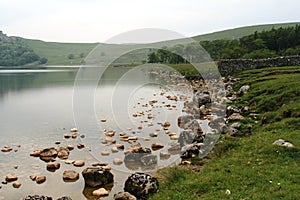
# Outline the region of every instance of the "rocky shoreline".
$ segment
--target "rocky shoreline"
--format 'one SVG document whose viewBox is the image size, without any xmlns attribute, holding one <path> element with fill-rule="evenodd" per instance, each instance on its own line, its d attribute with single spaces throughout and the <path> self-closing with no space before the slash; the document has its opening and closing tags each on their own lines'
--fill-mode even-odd
<svg viewBox="0 0 300 200">
<path fill-rule="evenodd" d="M 176 127 L 177 125 L 182 132 L 178 133 L 171 132 L 169 129 L 172 124 L 168 121 L 162 122 L 158 122 L 161 128 L 155 132 L 149 133 L 148 136 L 141 138 L 128 133 L 131 129 L 124 131 L 118 132 L 114 130 L 103 130 L 103 136 L 99 140 L 99 144 L 110 147 L 110 151 L 106 150 L 101 151 L 101 156 L 105 157 L 117 152 L 124 152 L 124 158 L 114 158 L 112 162 L 114 166 L 124 165 L 129 169 L 155 169 L 158 163 L 158 159 L 163 160 L 167 160 L 173 155 L 179 155 L 181 159 L 181 164 L 191 164 L 191 159 L 197 156 L 204 157 L 216 143 L 219 134 L 234 134 L 241 129 L 241 125 L 238 121 L 243 119 L 242 114 L 250 108 L 245 107 L 241 109 L 232 105 L 227 107 L 225 103 L 232 103 L 237 97 L 246 93 L 249 89 L 248 85 L 242 86 L 237 94 L 232 92 L 233 84 L 239 80 L 229 77 L 221 80 L 210 79 L 212 80 L 192 79 L 190 81 L 192 86 L 193 96 L 189 99 L 186 95 L 175 96 L 167 95 L 165 90 L 160 91 L 160 95 L 166 99 L 160 106 L 157 99 L 150 100 L 145 104 L 137 104 L 142 107 L 149 108 L 149 112 L 142 111 L 131 114 L 133 119 L 140 119 L 141 123 L 135 128 L 138 130 L 143 130 L 144 126 L 152 126 L 155 115 L 151 113 L 151 109 L 155 107 L 162 106 L 168 109 L 177 109 L 177 104 L 180 100 L 183 104 L 182 108 L 184 115 L 178 116 Z M 85 167 L 81 172 L 77 170 L 65 170 L 62 175 L 63 182 L 76 182 L 81 175 L 84 179 L 84 193 L 87 199 L 97 199 L 100 197 L 108 196 L 114 184 L 114 176 L 112 172 L 112 168 L 108 162 L 95 162 L 87 164 L 85 160 L 70 160 L 69 157 L 76 148 L 91 151 L 82 141 L 75 145 L 71 145 L 61 146 L 59 141 L 54 143 L 59 147 L 50 147 L 37 149 L 31 152 L 30 156 L 38 158 L 45 163 L 45 167 L 49 172 L 54 172 L 60 169 L 62 165 L 72 165 L 77 168 Z M 149 174 L 137 172 L 129 176 L 125 182 L 124 191 L 119 193 L 114 194 L 114 199 L 144 199 L 149 195 L 158 191 L 159 187 L 157 179 Z M 150 146 L 143 146 L 140 141 L 148 141 L 159 136 L 159 131 L 162 131 L 169 136 L 170 142 L 167 144 L 156 142 L 152 142 Z M 62 135 L 65 141 L 79 139 L 84 141 L 86 134 L 80 134 L 78 128 L 71 128 L 69 133 Z M 8 174 L 2 184 L 12 183 L 14 188 L 18 188 L 22 186 L 16 174 Z M 46 175 L 29 174 L 28 177 L 37 184 L 42 184 L 47 181 Z M 34 195 L 24 197 L 23 200 L 40 199 L 52 199 L 52 197 Z M 17 152 L 20 147 L 14 148 L 5 145 L 1 151 L 5 153 L 13 151 Z M 209 131 L 204 131 L 201 127 L 202 120 L 207 120 L 210 128 Z M 64 196 L 57 200 L 70 200 L 71 197 Z M 103 119 L 99 121 L 104 124 L 110 119 Z M 159 157 L 152 152 L 159 151 Z M 174 82 L 174 85 L 180 85 L 180 82 Z M 181 77 L 176 77 L 176 80 L 181 80 Z M 250 126 L 248 131 L 252 131 Z"/>
</svg>

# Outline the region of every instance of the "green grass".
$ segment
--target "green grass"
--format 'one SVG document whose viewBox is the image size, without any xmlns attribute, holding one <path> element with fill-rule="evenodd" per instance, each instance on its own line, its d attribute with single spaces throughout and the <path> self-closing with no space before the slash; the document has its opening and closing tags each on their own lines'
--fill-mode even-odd
<svg viewBox="0 0 300 200">
<path fill-rule="evenodd" d="M 97 45 L 99 43 L 69 43 L 47 42 L 42 41 L 38 40 L 25 39 L 21 39 L 23 43 L 24 43 L 34 50 L 40 57 L 46 57 L 48 60 L 48 65 L 80 65 L 84 58 L 80 58 L 79 54 L 83 53 L 84 57 L 88 55 Z M 192 37 L 196 41 L 210 40 L 223 39 L 230 39 L 239 38 L 253 33 L 256 31 L 270 30 L 273 26 L 275 28 L 293 26 L 300 23 L 285 23 L 283 24 L 272 24 L 253 26 L 242 27 L 238 28 L 221 31 L 216 32 Z M 130 65 L 134 63 L 142 64 L 142 61 L 147 59 L 148 50 L 139 50 L 141 51 L 132 52 L 121 58 L 116 61 L 115 64 L 126 65 Z M 165 45 L 170 46 L 180 43 L 180 39 L 177 40 L 165 41 L 152 44 L 155 46 L 160 47 Z M 111 52 L 116 52 L 116 46 L 112 44 L 104 44 L 105 53 L 108 57 Z M 133 45 L 126 45 L 118 46 L 117 48 L 124 49 L 128 49 L 128 47 Z M 76 58 L 72 59 L 68 59 L 68 54 L 74 54 Z M 141 46 L 140 45 L 133 46 L 137 49 Z"/>
<path fill-rule="evenodd" d="M 80 65 L 85 56 L 87 56 L 90 51 L 98 44 L 94 43 L 64 43 L 50 42 L 46 42 L 38 40 L 34 40 L 24 39 L 21 41 L 31 48 L 41 57 L 46 57 L 48 60 L 48 65 Z M 68 54 L 74 54 L 75 58 L 73 59 L 68 59 Z M 82 59 L 80 56 L 82 52 L 84 56 Z"/>
<path fill-rule="evenodd" d="M 241 81 L 235 86 L 236 91 L 242 84 L 250 84 L 250 89 L 249 93 L 239 98 L 236 103 L 238 106 L 251 104 L 251 112 L 259 112 L 258 119 L 253 119 L 250 115 L 246 115 L 246 119 L 243 123 L 251 123 L 253 126 L 251 135 L 246 137 L 237 137 L 222 135 L 217 145 L 214 149 L 208 156 L 208 161 L 203 166 L 199 166 L 199 172 L 193 171 L 189 169 L 181 167 L 172 167 L 164 169 L 157 174 L 160 181 L 160 191 L 149 199 L 235 199 L 254 199 L 286 199 L 291 200 L 300 199 L 300 133 L 299 129 L 300 125 L 300 98 L 299 94 L 300 88 L 300 75 L 299 71 L 300 67 L 275 67 L 245 71 L 235 75 L 236 77 L 240 77 Z M 291 142 L 296 146 L 293 148 L 283 147 L 272 145 L 274 141 L 280 138 Z M 262 124 L 260 118 L 265 115 L 268 117 L 266 123 Z M 287 116 L 282 113 L 287 110 L 291 110 L 290 114 Z M 225 193 L 227 189 L 231 191 L 230 196 Z"/>
<path fill-rule="evenodd" d="M 222 31 L 206 34 L 195 36 L 192 38 L 198 41 L 210 40 L 223 39 L 230 39 L 228 40 L 237 39 L 247 35 L 252 34 L 256 31 L 259 32 L 271 30 L 274 27 L 276 29 L 281 27 L 284 28 L 291 26 L 294 26 L 300 23 L 296 22 L 294 23 L 286 23 L 270 24 L 258 25 L 248 26 L 237 28 L 230 29 Z"/>
</svg>

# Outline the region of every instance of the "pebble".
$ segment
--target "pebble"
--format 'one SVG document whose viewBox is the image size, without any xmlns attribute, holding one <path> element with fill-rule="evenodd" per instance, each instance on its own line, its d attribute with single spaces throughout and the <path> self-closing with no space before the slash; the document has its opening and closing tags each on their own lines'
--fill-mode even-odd
<svg viewBox="0 0 300 200">
<path fill-rule="evenodd" d="M 21 183 L 17 181 L 14 181 L 12 184 L 14 188 L 19 188 L 21 185 Z"/>
<path fill-rule="evenodd" d="M 84 148 L 86 146 L 83 144 L 79 143 L 78 145 L 77 143 L 77 148 L 80 149 Z"/>
<path fill-rule="evenodd" d="M 55 170 L 60 168 L 60 163 L 58 162 L 51 162 L 47 164 L 47 170 Z"/>
<path fill-rule="evenodd" d="M 108 156 L 110 154 L 109 151 L 105 150 L 104 149 L 101 153 L 102 156 Z"/>
<path fill-rule="evenodd" d="M 164 144 L 160 143 L 152 143 L 151 148 L 153 149 L 151 150 L 156 150 L 160 149 L 164 147 Z"/>
<path fill-rule="evenodd" d="M 2 148 L 1 151 L 4 152 L 9 152 L 13 150 L 11 149 L 13 148 L 9 147 L 6 146 Z"/>
<path fill-rule="evenodd" d="M 67 138 L 65 139 L 71 138 L 71 134 L 67 134 L 69 133 L 65 134 L 64 133 L 64 138 Z"/>
<path fill-rule="evenodd" d="M 35 181 L 37 176 L 34 174 L 30 175 L 29 178 L 33 181 Z"/>
<path fill-rule="evenodd" d="M 70 131 L 73 132 L 78 132 L 78 129 L 76 128 L 71 128 Z"/>
<path fill-rule="evenodd" d="M 8 174 L 5 179 L 8 183 L 9 182 L 15 181 L 19 178 L 14 174 Z"/>
<path fill-rule="evenodd" d="M 85 162 L 80 160 L 78 160 L 74 162 L 73 165 L 77 167 L 81 167 L 85 165 Z"/>
<path fill-rule="evenodd" d="M 74 160 L 65 160 L 65 163 L 68 164 L 72 164 L 76 161 Z"/>
<path fill-rule="evenodd" d="M 149 136 L 152 137 L 157 137 L 158 135 L 158 133 L 156 132 L 154 133 L 149 133 Z"/>
<path fill-rule="evenodd" d="M 103 118 L 104 119 L 99 120 L 102 122 L 106 122 L 107 120 Z"/>
<path fill-rule="evenodd" d="M 104 188 L 100 188 L 100 189 L 95 190 L 91 193 L 95 196 L 107 196 L 109 194 L 108 191 Z"/>
<path fill-rule="evenodd" d="M 116 165 L 120 165 L 124 162 L 122 160 L 118 158 L 114 158 L 113 160 L 113 164 Z"/>
<path fill-rule="evenodd" d="M 67 149 L 72 150 L 74 149 L 74 146 L 72 145 L 67 145 L 67 147 L 66 145 Z"/>
<path fill-rule="evenodd" d="M 111 153 L 117 153 L 119 151 L 117 147 L 113 146 L 115 147 L 112 147 L 111 151 L 113 152 Z"/>
<path fill-rule="evenodd" d="M 114 146 L 121 150 L 124 150 L 124 144 L 119 143 Z"/>
<path fill-rule="evenodd" d="M 45 182 L 46 180 L 46 176 L 37 176 L 35 180 L 37 184 L 41 184 Z"/>
</svg>

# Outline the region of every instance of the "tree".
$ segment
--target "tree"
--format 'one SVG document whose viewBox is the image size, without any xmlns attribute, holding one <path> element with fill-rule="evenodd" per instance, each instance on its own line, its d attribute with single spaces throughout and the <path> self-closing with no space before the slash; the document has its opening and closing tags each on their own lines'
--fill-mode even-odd
<svg viewBox="0 0 300 200">
<path fill-rule="evenodd" d="M 48 59 L 44 57 L 42 57 L 39 62 L 41 64 L 46 64 L 48 61 Z"/>
<path fill-rule="evenodd" d="M 75 58 L 74 54 L 70 54 L 66 57 L 68 57 L 68 59 L 74 59 Z"/>
</svg>

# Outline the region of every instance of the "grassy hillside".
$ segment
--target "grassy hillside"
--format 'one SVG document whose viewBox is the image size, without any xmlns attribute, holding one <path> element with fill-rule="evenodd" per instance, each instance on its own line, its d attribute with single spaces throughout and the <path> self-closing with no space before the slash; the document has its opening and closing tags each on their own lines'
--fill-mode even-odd
<svg viewBox="0 0 300 200">
<path fill-rule="evenodd" d="M 248 26 L 237 28 L 221 31 L 216 32 L 212 33 L 195 36 L 192 38 L 198 41 L 208 40 L 225 39 L 230 39 L 228 40 L 237 39 L 247 35 L 252 34 L 256 31 L 259 32 L 271 30 L 274 26 L 275 29 L 282 27 L 283 28 L 291 26 L 299 25 L 300 23 L 298 22 L 294 22 L 296 23 L 286 23 L 272 24 L 258 25 L 252 26 Z"/>
<path fill-rule="evenodd" d="M 48 65 L 79 65 L 83 59 L 79 56 L 83 53 L 84 58 L 94 47 L 96 47 L 97 43 L 66 43 L 46 42 L 38 40 L 22 39 L 22 41 L 35 51 L 40 57 L 44 57 L 48 58 Z M 227 39 L 237 38 L 254 33 L 256 31 L 270 30 L 272 27 L 277 28 L 282 27 L 293 26 L 300 23 L 288 23 L 284 24 L 277 24 L 263 25 L 243 27 L 239 28 L 222 31 L 217 32 L 193 37 L 196 41 L 204 40 Z M 146 56 L 149 52 L 139 52 L 141 53 L 132 54 L 128 56 L 122 58 L 122 63 L 126 63 L 130 64 L 133 62 L 141 62 Z M 176 43 L 176 41 L 162 42 L 161 44 L 172 44 Z M 68 59 L 68 54 L 74 54 L 75 58 L 73 59 Z M 116 46 L 112 45 L 112 50 L 114 50 Z M 106 47 L 110 45 L 107 43 Z M 105 48 L 109 50 L 110 52 L 109 48 Z"/>
<path fill-rule="evenodd" d="M 38 40 L 23 39 L 22 42 L 29 46 L 31 48 L 41 57 L 46 57 L 48 60 L 48 65 L 80 65 L 81 62 L 88 53 L 98 44 L 96 43 L 66 43 L 46 42 Z M 74 54 L 74 59 L 68 59 L 68 54 Z M 83 52 L 83 58 L 79 57 Z"/>
<path fill-rule="evenodd" d="M 243 199 L 247 200 L 266 199 L 282 199 L 289 200 L 300 199 L 300 136 L 299 132 L 300 122 L 300 67 L 276 67 L 245 71 L 238 74 L 234 77 L 240 77 L 242 80 L 235 85 L 235 90 L 245 84 L 249 84 L 250 88 L 249 92 L 237 100 L 234 104 L 240 106 L 250 105 L 251 111 L 245 114 L 246 119 L 241 122 L 247 124 L 252 124 L 252 135 L 236 137 L 226 135 L 222 135 L 217 145 L 207 158 L 202 160 L 194 160 L 194 165 L 187 167 L 173 167 L 164 169 L 157 174 L 161 183 L 159 192 L 149 199 L 170 199 L 174 200 L 191 199 Z M 278 139 L 283 139 L 294 144 L 296 147 L 284 147 L 271 144 Z M 230 194 L 226 194 L 226 190 L 230 190 Z M 244 135 L 243 131 L 239 134 Z"/>
</svg>

